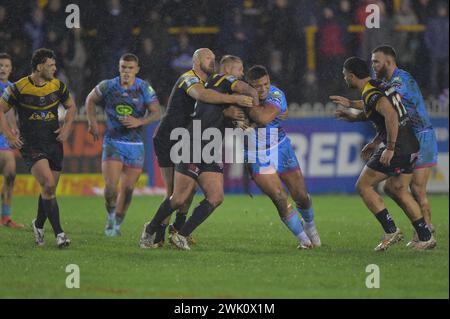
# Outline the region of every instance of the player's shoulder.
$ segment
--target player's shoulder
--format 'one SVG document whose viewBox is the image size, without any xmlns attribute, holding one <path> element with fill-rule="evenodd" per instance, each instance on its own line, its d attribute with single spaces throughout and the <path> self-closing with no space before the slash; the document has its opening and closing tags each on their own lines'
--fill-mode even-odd
<svg viewBox="0 0 450 319">
<path fill-rule="evenodd" d="M 184 73 L 180 76 L 180 79 L 184 80 L 188 79 L 195 78 L 199 80 L 200 80 L 200 77 L 196 74 L 194 70 L 190 70 Z"/>
<path fill-rule="evenodd" d="M 269 99 L 281 102 L 286 99 L 285 93 L 281 90 L 278 88 L 272 85 L 271 86 L 269 92 Z"/>
<path fill-rule="evenodd" d="M 31 80 L 30 82 L 29 76 L 25 76 L 20 79 L 12 84 L 11 86 L 19 91 L 22 91 L 26 86 L 31 85 L 32 85 Z"/>
<path fill-rule="evenodd" d="M 58 90 L 61 88 L 66 88 L 66 86 L 64 82 L 57 78 L 52 78 L 54 79 L 50 80 L 48 84 L 51 89 Z"/>
</svg>

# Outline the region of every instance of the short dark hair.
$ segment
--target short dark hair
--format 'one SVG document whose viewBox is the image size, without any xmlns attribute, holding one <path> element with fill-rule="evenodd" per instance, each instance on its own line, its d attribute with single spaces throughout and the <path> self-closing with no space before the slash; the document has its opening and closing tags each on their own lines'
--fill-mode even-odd
<svg viewBox="0 0 450 319">
<path fill-rule="evenodd" d="M 360 79 L 364 79 L 371 76 L 370 75 L 369 68 L 367 64 L 363 59 L 356 57 L 349 57 L 344 63 L 344 69 L 353 74 Z"/>
<path fill-rule="evenodd" d="M 261 78 L 269 74 L 267 70 L 264 66 L 260 65 L 255 65 L 250 68 L 247 73 L 247 79 L 250 81 L 256 80 Z"/>
<path fill-rule="evenodd" d="M 4 52 L 2 53 L 0 53 L 0 59 L 9 59 L 12 63 L 12 57 L 8 54 Z"/>
<path fill-rule="evenodd" d="M 226 55 L 222 57 L 220 61 L 220 65 L 224 65 L 225 63 L 234 62 L 242 62 L 242 59 L 236 56 L 232 55 Z"/>
<path fill-rule="evenodd" d="M 127 53 L 123 54 L 120 58 L 120 60 L 126 61 L 128 62 L 133 61 L 137 63 L 139 66 L 139 58 L 134 54 L 130 53 Z"/>
<path fill-rule="evenodd" d="M 54 52 L 52 50 L 44 48 L 40 48 L 34 52 L 32 56 L 31 63 L 32 70 L 33 72 L 37 70 L 37 66 L 44 63 L 49 59 L 55 59 L 56 61 L 56 56 Z"/>
<path fill-rule="evenodd" d="M 397 55 L 395 50 L 392 46 L 386 45 L 383 45 L 379 46 L 372 51 L 372 53 L 382 52 L 384 54 L 390 56 L 394 58 L 394 60 L 397 60 Z"/>
</svg>

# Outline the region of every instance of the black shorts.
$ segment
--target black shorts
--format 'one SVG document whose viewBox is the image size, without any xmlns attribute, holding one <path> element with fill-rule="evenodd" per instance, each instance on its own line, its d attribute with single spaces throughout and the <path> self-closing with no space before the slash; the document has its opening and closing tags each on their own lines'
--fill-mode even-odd
<svg viewBox="0 0 450 319">
<path fill-rule="evenodd" d="M 180 163 L 175 166 L 175 170 L 180 173 L 184 175 L 188 176 L 196 180 L 197 180 L 200 175 L 205 172 L 212 172 L 219 173 L 223 174 L 223 164 L 213 163 L 209 164 L 203 163 L 198 163 L 194 164 L 190 163 Z"/>
<path fill-rule="evenodd" d="M 154 149 L 157 159 L 159 167 L 174 167 L 175 165 L 170 156 L 170 151 L 172 147 L 176 142 L 177 141 L 163 140 L 159 138 L 155 137 L 154 136 L 153 141 Z"/>
<path fill-rule="evenodd" d="M 385 166 L 380 163 L 380 159 L 385 147 L 378 150 L 369 160 L 366 165 L 370 168 L 376 171 L 380 172 L 389 176 L 397 176 L 401 174 L 412 174 L 418 157 L 418 152 L 412 154 L 398 155 L 394 154 L 389 166 Z"/>
<path fill-rule="evenodd" d="M 33 145 L 27 144 L 23 145 L 20 151 L 23 159 L 27 167 L 30 171 L 34 164 L 40 160 L 44 159 L 48 159 L 50 169 L 53 171 L 62 171 L 64 154 L 63 148 L 63 144 L 59 142 L 55 142 L 51 143 L 45 143 Z"/>
</svg>

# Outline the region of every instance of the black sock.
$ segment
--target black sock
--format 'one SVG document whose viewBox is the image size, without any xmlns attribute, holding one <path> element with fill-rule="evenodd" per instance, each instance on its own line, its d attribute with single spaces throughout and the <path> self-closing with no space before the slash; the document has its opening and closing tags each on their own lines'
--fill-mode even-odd
<svg viewBox="0 0 450 319">
<path fill-rule="evenodd" d="M 185 213 L 183 213 L 179 211 L 176 214 L 175 222 L 173 224 L 174 228 L 178 231 L 179 230 L 181 230 L 184 225 L 186 221 L 187 216 L 187 212 Z"/>
<path fill-rule="evenodd" d="M 47 218 L 47 215 L 43 207 L 43 203 L 42 202 L 43 200 L 41 196 L 39 196 L 38 207 L 37 217 L 35 222 L 35 226 L 40 229 L 42 229 L 44 226 L 45 222 Z"/>
<path fill-rule="evenodd" d="M 413 222 L 412 223 L 412 224 L 416 231 L 418 235 L 420 241 L 429 241 L 432 235 L 424 219 L 425 218 L 422 218 Z"/>
<path fill-rule="evenodd" d="M 174 209 L 172 208 L 170 203 L 170 199 L 166 199 L 160 206 L 157 212 L 148 226 L 147 225 L 146 231 L 148 234 L 152 234 L 156 232 L 164 220 L 173 213 Z"/>
<path fill-rule="evenodd" d="M 205 198 L 194 210 L 191 217 L 188 219 L 182 228 L 179 232 L 180 235 L 184 236 L 188 236 L 202 223 L 208 218 L 210 214 L 214 211 L 215 207 L 209 203 Z"/>
<path fill-rule="evenodd" d="M 160 224 L 156 232 L 156 234 L 154 242 L 157 243 L 164 242 L 165 240 L 165 233 L 167 225 L 165 224 Z"/>
<path fill-rule="evenodd" d="M 63 232 L 62 227 L 61 229 L 59 214 L 59 209 L 58 204 L 56 198 L 55 198 L 47 200 L 43 198 L 42 203 L 43 208 L 46 213 L 55 234 L 55 236 Z"/>
<path fill-rule="evenodd" d="M 384 209 L 375 215 L 378 220 L 386 233 L 392 233 L 396 232 L 397 228 L 394 222 L 387 209 Z"/>
</svg>

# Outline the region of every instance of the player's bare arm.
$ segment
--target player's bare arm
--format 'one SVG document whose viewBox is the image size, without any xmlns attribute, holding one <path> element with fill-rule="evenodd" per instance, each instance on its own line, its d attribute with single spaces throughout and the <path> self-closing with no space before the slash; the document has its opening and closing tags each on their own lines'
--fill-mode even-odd
<svg viewBox="0 0 450 319">
<path fill-rule="evenodd" d="M 340 120 L 344 120 L 349 122 L 353 122 L 366 121 L 367 119 L 366 115 L 365 115 L 364 111 L 357 111 L 356 113 L 346 109 L 337 109 L 334 114 L 336 118 Z"/>
<path fill-rule="evenodd" d="M 93 137 L 96 142 L 99 138 L 99 133 L 98 124 L 96 116 L 96 105 L 97 105 L 101 102 L 102 98 L 103 97 L 99 96 L 94 88 L 89 94 L 86 99 L 86 110 L 88 122 L 88 131 Z"/>
<path fill-rule="evenodd" d="M 188 93 L 191 97 L 198 101 L 201 101 L 206 103 L 215 104 L 236 104 L 245 107 L 253 107 L 253 98 L 248 96 L 242 95 L 235 95 L 223 94 L 210 89 L 206 89 L 202 84 L 197 84 L 192 86 Z"/>
<path fill-rule="evenodd" d="M 372 139 L 372 141 L 364 146 L 361 152 L 361 158 L 366 161 L 367 161 L 383 140 L 383 134 L 380 132 L 378 132 L 376 136 Z"/>
<path fill-rule="evenodd" d="M 249 112 L 249 115 L 251 119 L 261 126 L 265 126 L 274 120 L 280 112 L 280 109 L 274 105 L 270 104 L 263 104 L 265 105 L 253 107 Z"/>
<path fill-rule="evenodd" d="M 153 102 L 146 107 L 148 111 L 146 116 L 142 118 L 136 118 L 132 116 L 128 116 L 122 120 L 121 121 L 122 124 L 129 129 L 147 125 L 151 123 L 160 119 L 161 115 L 161 108 L 159 102 Z"/>
<path fill-rule="evenodd" d="M 54 132 L 58 134 L 58 135 L 56 139 L 60 142 L 64 142 L 67 141 L 73 127 L 73 120 L 74 122 L 76 116 L 77 108 L 73 99 L 71 95 L 69 95 L 69 98 L 63 103 L 62 104 L 66 110 L 65 118 L 64 119 L 64 123 L 59 129 Z"/>
<path fill-rule="evenodd" d="M 384 151 L 379 161 L 384 165 L 389 166 L 391 160 L 394 155 L 394 151 L 397 138 L 398 134 L 399 123 L 398 119 L 398 115 L 394 109 L 393 105 L 391 103 L 386 97 L 382 97 L 379 101 L 376 108 L 378 112 L 384 116 L 386 129 L 387 141 L 386 149 Z"/>
<path fill-rule="evenodd" d="M 361 100 L 351 100 L 341 96 L 333 95 L 329 97 L 331 100 L 333 102 L 347 108 L 352 108 L 360 110 L 363 110 L 364 108 L 364 102 Z"/>
<path fill-rule="evenodd" d="M 19 134 L 15 134 L 8 123 L 5 113 L 9 111 L 11 108 L 4 100 L 0 98 L 0 121 L 1 129 L 7 140 L 9 145 L 13 148 L 18 149 L 22 148 L 23 144 L 22 140 L 20 138 Z"/>
</svg>

